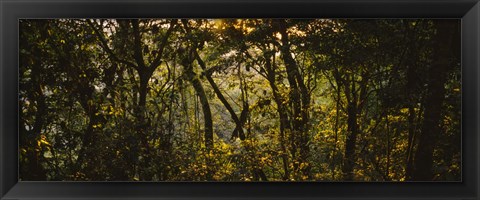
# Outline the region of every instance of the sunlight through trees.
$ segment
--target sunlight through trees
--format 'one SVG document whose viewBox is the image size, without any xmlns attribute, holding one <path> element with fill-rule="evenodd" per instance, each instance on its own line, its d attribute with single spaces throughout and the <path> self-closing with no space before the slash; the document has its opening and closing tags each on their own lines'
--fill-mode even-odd
<svg viewBox="0 0 480 200">
<path fill-rule="evenodd" d="M 461 181 L 461 103 L 460 20 L 403 19 L 110 19 L 24 19 L 20 21 L 19 92 L 20 180 L 94 181 Z"/>
</svg>

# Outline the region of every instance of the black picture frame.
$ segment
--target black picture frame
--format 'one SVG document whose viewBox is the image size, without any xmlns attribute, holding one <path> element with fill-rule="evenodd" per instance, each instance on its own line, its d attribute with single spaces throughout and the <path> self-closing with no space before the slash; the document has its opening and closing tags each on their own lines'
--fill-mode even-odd
<svg viewBox="0 0 480 200">
<path fill-rule="evenodd" d="M 156 0 L 61 0 L 0 0 L 1 21 L 0 26 L 0 151 L 0 199 L 226 199 L 450 199 L 479 199 L 480 191 L 480 139 L 479 135 L 480 95 L 480 0 L 296 0 Z M 458 18 L 462 19 L 462 182 L 385 182 L 303 182 L 247 183 L 203 182 L 199 183 L 171 182 L 18 182 L 18 141 L 17 137 L 18 101 L 18 19 L 23 18 L 127 18 L 133 18 Z"/>
</svg>

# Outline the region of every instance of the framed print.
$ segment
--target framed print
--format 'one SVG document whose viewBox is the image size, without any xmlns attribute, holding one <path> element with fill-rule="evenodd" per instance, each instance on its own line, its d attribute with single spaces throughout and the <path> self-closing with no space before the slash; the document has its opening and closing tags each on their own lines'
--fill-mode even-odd
<svg viewBox="0 0 480 200">
<path fill-rule="evenodd" d="M 1 1 L 1 127 L 0 199 L 99 199 L 103 198 L 150 199 L 176 198 L 199 199 L 205 198 L 354 199 L 384 198 L 389 199 L 479 199 L 479 153 L 478 120 L 480 3 L 476 1 L 320 1 L 174 1 L 8 1 Z"/>
<path fill-rule="evenodd" d="M 296 182 L 301 181 L 361 181 L 365 182 L 438 181 L 461 181 L 461 40 L 459 19 L 171 19 L 19 19 L 19 40 L 19 128 L 19 180 L 24 181 L 218 181 L 226 182 L 256 181 Z"/>
</svg>

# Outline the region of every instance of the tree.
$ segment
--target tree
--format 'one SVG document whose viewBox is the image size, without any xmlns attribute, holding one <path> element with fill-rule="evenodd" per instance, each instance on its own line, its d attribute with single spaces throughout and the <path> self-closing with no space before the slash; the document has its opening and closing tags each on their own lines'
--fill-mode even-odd
<svg viewBox="0 0 480 200">
<path fill-rule="evenodd" d="M 461 122 L 460 39 L 457 20 L 404 19 L 101 19 L 52 19 L 48 20 L 20 20 L 19 73 L 19 134 L 20 176 L 22 180 L 115 181 L 393 181 L 418 180 L 459 180 L 461 172 Z"/>
<path fill-rule="evenodd" d="M 433 49 L 432 64 L 429 68 L 428 73 L 428 82 L 426 100 L 425 110 L 423 118 L 424 120 L 421 130 L 418 147 L 415 155 L 414 164 L 413 180 L 432 180 L 434 176 L 433 173 L 433 153 L 440 134 L 442 134 L 441 121 L 443 117 L 442 110 L 442 105 L 445 97 L 445 85 L 448 73 L 451 69 L 453 65 L 452 60 L 453 52 L 449 50 L 454 46 L 459 46 L 454 44 L 453 44 L 455 33 L 458 29 L 458 22 L 446 20 L 435 20 L 433 21 L 436 31 Z"/>
</svg>

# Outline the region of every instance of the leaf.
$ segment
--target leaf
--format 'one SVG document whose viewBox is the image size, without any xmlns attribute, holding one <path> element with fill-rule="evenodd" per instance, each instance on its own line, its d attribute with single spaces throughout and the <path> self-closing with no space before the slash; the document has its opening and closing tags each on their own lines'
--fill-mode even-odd
<svg viewBox="0 0 480 200">
<path fill-rule="evenodd" d="M 51 152 L 49 151 L 47 151 L 42 155 L 46 158 L 53 158 L 53 156 Z"/>
</svg>

